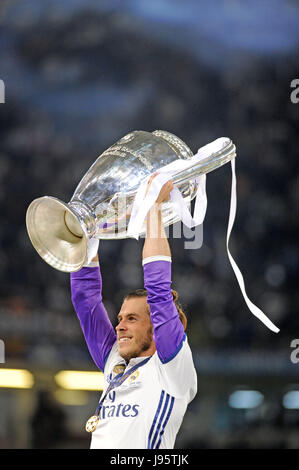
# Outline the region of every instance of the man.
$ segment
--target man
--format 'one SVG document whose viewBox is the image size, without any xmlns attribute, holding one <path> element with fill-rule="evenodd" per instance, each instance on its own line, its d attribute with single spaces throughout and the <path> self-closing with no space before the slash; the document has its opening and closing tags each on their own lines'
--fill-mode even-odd
<svg viewBox="0 0 299 470">
<path fill-rule="evenodd" d="M 183 419 L 188 404 L 194 397 L 197 391 L 197 379 L 192 356 L 183 327 L 184 314 L 179 314 L 174 302 L 173 293 L 171 289 L 171 252 L 162 222 L 161 203 L 168 200 L 173 186 L 171 181 L 163 186 L 155 204 L 147 216 L 147 232 L 143 250 L 144 284 L 146 291 L 138 291 L 126 297 L 120 309 L 115 333 L 102 302 L 102 282 L 97 255 L 90 265 L 84 267 L 79 271 L 71 274 L 72 301 L 78 316 L 90 352 L 96 364 L 104 373 L 105 384 L 100 405 L 97 410 L 98 422 L 92 435 L 91 448 L 170 449 L 174 447 L 175 439 Z M 112 387 L 116 384 L 115 388 L 108 389 L 109 383 Z"/>
</svg>

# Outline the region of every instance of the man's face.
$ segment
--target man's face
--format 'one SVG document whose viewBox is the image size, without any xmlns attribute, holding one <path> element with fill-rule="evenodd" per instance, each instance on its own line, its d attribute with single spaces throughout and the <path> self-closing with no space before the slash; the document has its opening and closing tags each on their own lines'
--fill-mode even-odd
<svg viewBox="0 0 299 470">
<path fill-rule="evenodd" d="M 119 322 L 116 328 L 119 354 L 128 362 L 131 358 L 136 357 L 148 356 L 153 355 L 156 349 L 153 337 L 153 330 L 148 311 L 148 306 L 146 301 L 146 297 L 134 297 L 125 300 L 122 305 L 118 317 Z"/>
</svg>

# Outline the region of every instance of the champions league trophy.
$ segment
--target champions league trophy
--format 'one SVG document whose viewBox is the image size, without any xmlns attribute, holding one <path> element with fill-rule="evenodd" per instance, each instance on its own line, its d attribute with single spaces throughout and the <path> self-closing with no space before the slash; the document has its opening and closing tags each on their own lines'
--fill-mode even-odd
<svg viewBox="0 0 299 470">
<path fill-rule="evenodd" d="M 50 265 L 60 271 L 69 272 L 78 271 L 86 262 L 88 240 L 92 238 L 105 239 L 121 239 L 130 237 L 128 230 L 134 200 L 140 184 L 145 178 L 178 160 L 184 160 L 186 164 L 173 174 L 171 179 L 185 200 L 189 203 L 196 196 L 199 184 L 198 177 L 219 167 L 236 157 L 235 147 L 229 138 L 216 139 L 214 147 L 205 146 L 206 151 L 200 161 L 195 161 L 192 152 L 182 140 L 169 132 L 158 130 L 153 132 L 135 131 L 125 136 L 101 154 L 83 177 L 76 189 L 69 203 L 65 203 L 54 197 L 45 196 L 34 200 L 28 208 L 26 216 L 27 229 L 31 242 L 41 257 Z M 180 220 L 171 200 L 162 205 L 162 218 L 164 226 L 168 226 Z M 145 234 L 146 226 L 144 221 L 140 234 Z"/>
</svg>

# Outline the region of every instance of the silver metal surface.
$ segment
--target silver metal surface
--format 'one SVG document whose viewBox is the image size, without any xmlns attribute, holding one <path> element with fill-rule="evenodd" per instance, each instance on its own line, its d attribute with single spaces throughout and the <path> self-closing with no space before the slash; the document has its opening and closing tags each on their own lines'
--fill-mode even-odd
<svg viewBox="0 0 299 470">
<path fill-rule="evenodd" d="M 194 155 L 182 140 L 167 131 L 156 131 L 152 133 L 143 131 L 134 131 L 122 138 L 100 155 L 81 180 L 68 204 L 53 197 L 45 196 L 34 200 L 28 208 L 26 216 L 27 229 L 31 242 L 41 257 L 49 264 L 60 271 L 71 272 L 79 270 L 86 261 L 87 244 L 88 238 L 111 239 L 120 239 L 127 238 L 127 229 L 136 192 L 141 182 L 145 177 L 178 158 L 189 159 Z M 190 202 L 195 197 L 198 186 L 196 179 L 200 174 L 207 173 L 224 164 L 236 156 L 235 147 L 228 138 L 223 147 L 200 163 L 176 174 L 172 179 L 186 200 Z M 165 202 L 162 209 L 163 224 L 167 226 L 179 221 L 171 202 Z M 145 224 L 141 236 L 145 233 Z"/>
</svg>

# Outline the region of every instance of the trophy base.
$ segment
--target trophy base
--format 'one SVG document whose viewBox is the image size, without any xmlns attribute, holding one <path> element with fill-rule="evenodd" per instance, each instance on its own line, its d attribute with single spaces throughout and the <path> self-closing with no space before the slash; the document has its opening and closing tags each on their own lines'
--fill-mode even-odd
<svg viewBox="0 0 299 470">
<path fill-rule="evenodd" d="M 46 196 L 34 200 L 28 207 L 26 215 L 26 223 L 28 234 L 33 245 L 37 252 L 49 265 L 58 270 L 65 272 L 74 272 L 79 270 L 85 262 L 87 251 L 87 235 L 76 215 L 67 204 L 53 197 Z"/>
</svg>

